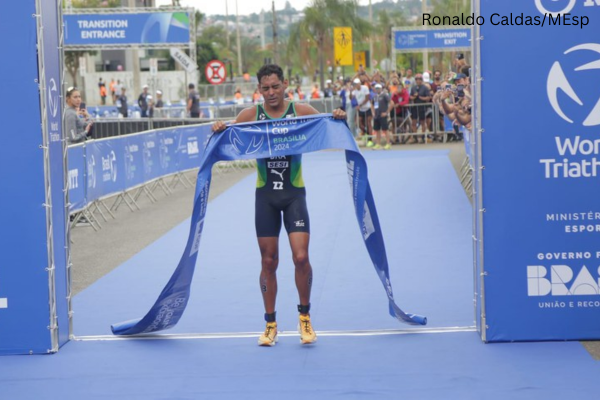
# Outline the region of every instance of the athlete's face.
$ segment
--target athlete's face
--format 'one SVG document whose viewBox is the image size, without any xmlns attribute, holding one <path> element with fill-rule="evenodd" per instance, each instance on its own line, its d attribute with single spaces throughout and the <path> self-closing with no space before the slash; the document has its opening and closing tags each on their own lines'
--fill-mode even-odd
<svg viewBox="0 0 600 400">
<path fill-rule="evenodd" d="M 263 97 L 265 102 L 269 107 L 273 108 L 277 108 L 282 105 L 284 100 L 284 96 L 288 86 L 287 80 L 282 81 L 274 74 L 262 77 L 258 88 Z"/>
</svg>

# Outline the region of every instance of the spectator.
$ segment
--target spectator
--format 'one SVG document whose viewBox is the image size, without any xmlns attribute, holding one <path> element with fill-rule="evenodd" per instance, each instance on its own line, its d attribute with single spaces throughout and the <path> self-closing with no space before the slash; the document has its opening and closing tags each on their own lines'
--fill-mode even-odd
<svg viewBox="0 0 600 400">
<path fill-rule="evenodd" d="M 454 62 L 455 72 L 457 73 L 461 73 L 461 69 L 466 65 L 466 61 L 465 57 L 463 53 L 458 53 L 455 58 Z"/>
<path fill-rule="evenodd" d="M 374 148 L 372 149 L 376 150 L 381 148 L 381 138 L 382 132 L 387 142 L 383 149 L 387 150 L 391 148 L 391 142 L 388 127 L 388 117 L 391 106 L 390 98 L 387 92 L 383 91 L 383 86 L 378 82 L 375 86 L 376 95 L 372 105 L 372 112 L 374 116 L 373 123 L 373 129 L 376 135 Z"/>
<path fill-rule="evenodd" d="M 423 133 L 426 134 L 428 124 L 426 118 L 426 106 L 420 105 L 427 103 L 431 100 L 429 88 L 424 84 L 422 75 L 418 73 L 415 77 L 415 84 L 410 91 L 410 98 L 415 106 L 411 109 L 415 111 L 412 113 L 413 117 L 412 122 L 412 132 L 417 133 L 417 124 L 419 124 Z M 415 138 L 411 137 L 409 144 L 415 143 Z M 425 134 L 421 142 L 425 143 Z"/>
<path fill-rule="evenodd" d="M 86 139 L 90 132 L 93 122 L 90 122 L 90 117 L 86 109 L 80 109 L 81 101 L 81 96 L 79 90 L 74 87 L 69 87 L 66 92 L 66 102 L 67 106 L 64 117 L 65 121 L 65 127 L 67 135 L 67 141 L 69 144 L 82 142 Z"/>
<path fill-rule="evenodd" d="M 237 87 L 234 96 L 235 102 L 238 104 L 243 104 L 244 100 L 243 101 L 243 96 L 239 87 Z"/>
<path fill-rule="evenodd" d="M 258 104 L 264 101 L 263 97 L 258 89 L 255 89 L 254 93 L 253 94 L 253 104 Z M 290 98 L 290 100 L 293 100 L 293 90 L 291 89 L 289 89 L 288 94 L 288 98 Z M 291 92 L 291 97 L 289 97 L 289 96 Z"/>
<path fill-rule="evenodd" d="M 311 92 L 311 99 L 318 99 L 322 96 L 320 96 L 319 86 L 318 84 L 314 84 L 313 88 Z"/>
<path fill-rule="evenodd" d="M 294 89 L 290 89 L 292 88 L 288 89 L 287 96 L 288 100 L 293 101 L 295 100 L 296 95 Z M 259 103 L 254 103 L 257 104 Z"/>
<path fill-rule="evenodd" d="M 372 132 L 372 115 L 369 88 L 361 83 L 360 78 L 355 78 L 353 81 L 354 89 L 351 94 L 351 99 L 356 99 L 357 104 L 355 108 L 358 112 L 359 126 L 362 135 L 367 135 L 368 137 L 367 147 L 372 147 L 373 143 L 370 139 Z"/>
<path fill-rule="evenodd" d="M 333 97 L 335 93 L 335 89 L 332 85 L 332 81 L 328 79 L 327 81 L 326 79 L 326 84 L 324 90 L 323 89 L 324 96 L 322 97 L 326 98 L 330 98 Z"/>
<path fill-rule="evenodd" d="M 392 133 L 403 133 L 405 132 L 398 132 L 398 128 L 402 127 L 404 121 L 408 115 L 408 111 L 407 107 L 410 100 L 410 96 L 408 91 L 403 84 L 399 82 L 397 89 L 392 95 L 391 102 L 392 100 L 393 107 L 390 114 L 392 125 Z M 405 140 L 401 136 L 398 140 L 399 143 L 404 144 Z M 404 130 L 408 132 L 408 129 Z"/>
<path fill-rule="evenodd" d="M 361 80 L 361 82 L 370 81 L 368 82 L 372 81 L 372 79 L 367 73 L 362 64 L 359 64 L 359 67 L 357 72 L 352 79 L 353 80 L 357 78 Z"/>
<path fill-rule="evenodd" d="M 107 91 L 106 86 L 102 79 L 103 78 L 99 78 L 99 85 L 98 83 L 99 88 L 99 92 L 101 100 L 101 104 L 104 105 L 106 104 Z"/>
<path fill-rule="evenodd" d="M 431 106 L 427 106 L 426 109 L 426 113 L 425 118 L 426 116 L 427 130 L 428 132 L 432 130 L 433 110 Z M 430 96 L 434 96 L 433 95 L 432 83 L 430 73 L 426 71 L 422 74 L 423 76 L 423 84 L 428 88 L 430 92 Z"/>
<path fill-rule="evenodd" d="M 434 96 L 439 92 L 437 91 L 443 90 L 441 78 L 442 74 L 440 70 L 434 70 L 434 77 L 433 82 L 431 86 L 432 91 L 431 92 L 432 96 Z M 436 106 L 438 114 L 438 128 L 440 132 L 444 132 L 445 130 L 444 115 L 441 108 L 437 107 Z"/>
<path fill-rule="evenodd" d="M 154 104 L 153 97 L 150 95 L 149 94 L 146 98 L 148 108 L 147 111 L 147 115 L 149 118 L 153 118 L 154 116 L 154 109 L 155 105 Z"/>
<path fill-rule="evenodd" d="M 114 105 L 115 104 L 116 98 L 116 83 L 114 79 L 115 78 L 112 78 L 110 83 L 109 84 L 109 89 L 111 94 L 111 98 Z"/>
<path fill-rule="evenodd" d="M 148 104 L 147 100 L 148 92 L 148 85 L 143 85 L 143 90 L 141 94 L 139 96 L 137 102 L 141 110 L 141 117 L 143 118 L 148 117 Z"/>
<path fill-rule="evenodd" d="M 404 86 L 410 91 L 415 84 L 416 79 L 413 76 L 413 70 L 409 68 L 406 70 L 406 74 L 403 80 Z"/>
<path fill-rule="evenodd" d="M 341 101 L 341 109 L 347 113 L 347 121 L 349 128 L 353 134 L 356 134 L 356 122 L 355 109 L 352 105 L 351 97 L 352 87 L 350 79 L 346 79 L 339 93 Z"/>
<path fill-rule="evenodd" d="M 192 82 L 188 86 L 188 98 L 186 110 L 189 114 L 191 118 L 200 118 L 200 98 L 199 93 L 195 90 L 195 86 Z"/>
<path fill-rule="evenodd" d="M 156 93 L 156 97 L 155 108 L 162 108 L 164 107 L 164 103 L 162 99 L 162 92 L 161 90 L 157 90 Z"/>
<path fill-rule="evenodd" d="M 454 137 L 449 136 L 449 141 L 455 140 L 462 140 L 462 134 L 460 131 L 461 124 L 470 128 L 471 118 L 471 98 L 467 84 L 467 77 L 463 74 L 458 74 L 454 79 L 455 86 L 448 90 L 440 91 L 435 97 L 435 101 L 439 104 L 440 108 L 443 112 L 453 123 Z"/>
<path fill-rule="evenodd" d="M 116 104 L 117 99 L 121 96 L 122 89 L 123 85 L 122 85 L 120 80 L 117 80 L 117 81 L 114 87 L 115 89 L 115 96 L 114 103 Z"/>
<path fill-rule="evenodd" d="M 304 94 L 303 94 L 301 89 L 301 85 L 298 83 L 296 87 L 295 92 L 298 97 L 298 100 L 303 100 L 305 98 Z"/>
<path fill-rule="evenodd" d="M 126 88 L 122 86 L 121 87 L 121 93 L 119 97 L 117 98 L 116 105 L 119 110 L 120 114 L 123 118 L 127 118 L 128 116 L 128 108 L 126 92 Z"/>
</svg>

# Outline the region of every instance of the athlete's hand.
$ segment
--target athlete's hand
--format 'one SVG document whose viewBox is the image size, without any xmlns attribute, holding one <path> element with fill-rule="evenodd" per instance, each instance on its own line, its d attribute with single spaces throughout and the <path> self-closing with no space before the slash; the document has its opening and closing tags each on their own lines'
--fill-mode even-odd
<svg viewBox="0 0 600 400">
<path fill-rule="evenodd" d="M 223 121 L 216 121 L 212 126 L 212 128 L 211 128 L 214 133 L 219 133 L 226 129 L 227 126 L 225 122 Z"/>
<path fill-rule="evenodd" d="M 346 112 L 338 108 L 338 109 L 333 110 L 332 114 L 334 119 L 346 119 Z"/>
</svg>

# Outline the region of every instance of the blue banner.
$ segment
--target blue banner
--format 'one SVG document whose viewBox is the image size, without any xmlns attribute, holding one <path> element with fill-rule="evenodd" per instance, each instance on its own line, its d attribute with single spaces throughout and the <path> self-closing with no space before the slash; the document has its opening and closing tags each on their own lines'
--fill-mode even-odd
<svg viewBox="0 0 600 400">
<path fill-rule="evenodd" d="M 212 136 L 208 144 L 199 170 L 189 236 L 184 253 L 173 275 L 148 313 L 142 319 L 123 322 L 112 326 L 113 333 L 119 335 L 131 335 L 155 332 L 173 327 L 181 317 L 187 305 L 208 203 L 212 166 L 217 162 L 223 160 L 250 159 L 297 154 L 328 149 L 345 149 L 348 170 L 358 223 L 366 246 L 377 273 L 387 293 L 390 315 L 402 322 L 425 325 L 426 317 L 405 313 L 395 304 L 389 273 L 387 258 L 381 230 L 373 197 L 368 180 L 366 163 L 359 151 L 353 136 L 344 121 L 335 120 L 328 116 L 319 115 L 280 121 L 264 121 L 233 125 L 220 134 Z M 273 127 L 284 123 L 287 129 L 274 134 Z"/>
<path fill-rule="evenodd" d="M 47 232 L 46 225 L 44 158 L 41 148 L 43 144 L 38 67 L 36 17 L 38 11 L 34 0 L 3 3 L 0 15 L 0 31 L 3 37 L 11 39 L 4 41 L 2 50 L 19 62 L 0 62 L 0 75 L 4 77 L 3 88 L 10 95 L 10 99 L 2 102 L 2 114 L 3 144 L 0 148 L 0 233 L 2 240 L 0 247 L 0 354 L 17 354 L 46 353 L 52 348 L 51 337 L 48 327 L 50 323 L 50 314 L 48 305 L 49 293 Z"/>
<path fill-rule="evenodd" d="M 92 14 L 65 14 L 63 18 L 64 22 L 64 41 L 66 46 L 85 45 L 117 45 L 148 44 L 188 44 L 190 40 L 190 26 L 188 12 L 147 12 L 146 13 Z"/>
<path fill-rule="evenodd" d="M 398 52 L 414 52 L 427 49 L 432 50 L 451 50 L 462 49 L 469 50 L 471 46 L 471 28 L 462 28 L 460 29 L 415 30 L 398 30 L 394 31 L 394 49 Z"/>
<path fill-rule="evenodd" d="M 600 89 L 600 41 L 597 26 L 575 27 L 561 25 L 531 26 L 495 26 L 487 23 L 481 27 L 481 75 L 486 79 L 481 82 L 481 115 L 483 124 L 475 129 L 481 129 L 482 184 L 483 234 L 483 290 L 485 294 L 483 330 L 487 341 L 600 339 L 600 207 L 597 202 L 600 195 Z M 599 1 L 503 0 L 481 0 L 481 14 L 519 15 L 547 17 L 549 12 L 589 17 L 590 21 L 600 21 L 600 5 Z M 527 71 L 527 79 L 507 82 L 506 55 L 517 62 L 521 71 Z"/>
</svg>

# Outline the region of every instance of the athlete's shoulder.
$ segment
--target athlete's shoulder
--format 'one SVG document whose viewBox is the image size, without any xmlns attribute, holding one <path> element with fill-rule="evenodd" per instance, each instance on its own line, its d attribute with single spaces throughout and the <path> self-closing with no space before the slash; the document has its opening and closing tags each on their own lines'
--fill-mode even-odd
<svg viewBox="0 0 600 400">
<path fill-rule="evenodd" d="M 294 103 L 295 110 L 297 116 L 302 116 L 318 114 L 319 112 L 313 107 L 309 104 L 303 103 Z"/>
<path fill-rule="evenodd" d="M 236 123 L 255 121 L 256 119 L 257 108 L 258 106 L 257 105 L 253 105 L 244 109 L 240 112 L 236 118 Z"/>
</svg>

